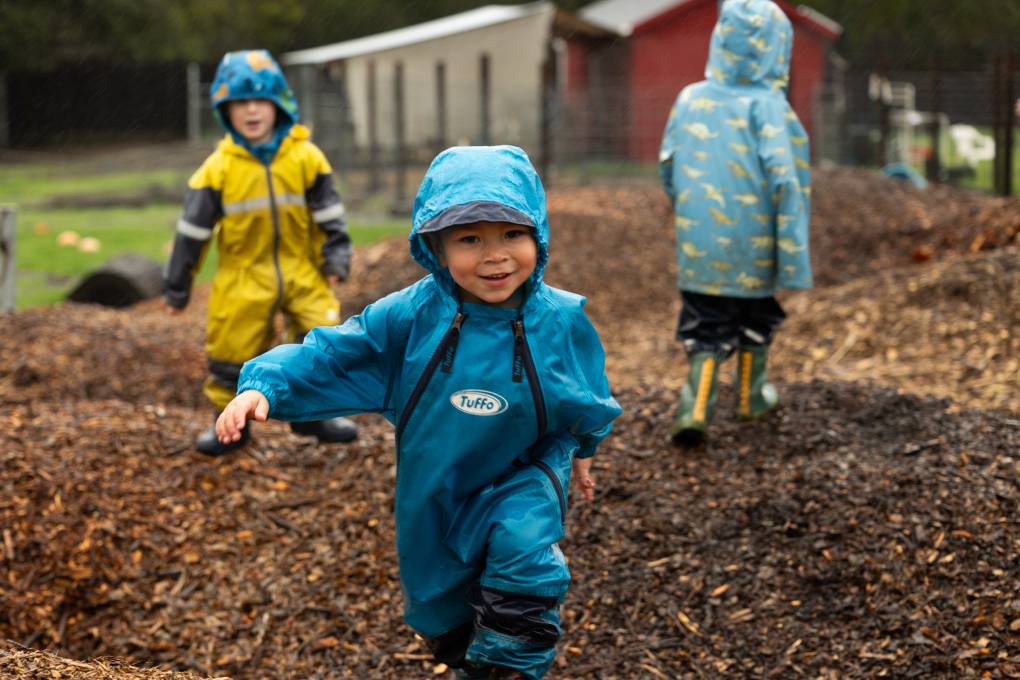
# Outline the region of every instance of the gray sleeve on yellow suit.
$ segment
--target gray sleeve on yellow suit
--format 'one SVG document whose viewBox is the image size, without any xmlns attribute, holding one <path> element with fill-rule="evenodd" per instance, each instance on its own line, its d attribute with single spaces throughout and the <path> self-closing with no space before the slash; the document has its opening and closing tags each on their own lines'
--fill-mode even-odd
<svg viewBox="0 0 1020 680">
<path fill-rule="evenodd" d="M 188 304 L 192 280 L 199 267 L 209 244 L 215 226 L 222 216 L 221 192 L 208 187 L 196 189 L 190 187 L 186 190 L 183 211 L 176 224 L 176 232 L 172 253 L 166 264 L 164 272 L 164 297 L 169 305 L 178 309 L 183 308 Z"/>
<path fill-rule="evenodd" d="M 345 217 L 345 209 L 340 196 L 334 185 L 332 175 L 328 173 L 321 173 L 316 178 L 312 186 L 306 193 L 306 200 L 314 222 L 328 235 L 322 247 L 323 275 L 336 275 L 346 279 L 349 271 L 351 255 L 351 242 Z"/>
</svg>

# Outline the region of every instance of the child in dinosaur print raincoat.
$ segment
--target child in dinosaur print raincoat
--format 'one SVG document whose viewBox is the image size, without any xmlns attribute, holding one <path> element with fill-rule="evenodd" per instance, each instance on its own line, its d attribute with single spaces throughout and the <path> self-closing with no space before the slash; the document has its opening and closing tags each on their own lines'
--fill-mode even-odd
<svg viewBox="0 0 1020 680">
<path fill-rule="evenodd" d="M 292 335 L 299 338 L 313 327 L 339 321 L 339 304 L 329 285 L 347 277 L 351 252 L 344 207 L 334 185 L 331 167 L 322 152 L 311 142 L 309 130 L 298 123 L 298 106 L 279 66 L 265 50 L 245 50 L 224 55 L 209 92 L 216 118 L 228 133 L 189 181 L 173 248 L 164 276 L 165 304 L 172 315 L 188 305 L 192 280 L 211 242 L 216 242 L 219 260 L 209 299 L 206 344 L 209 374 L 203 390 L 218 412 L 231 400 L 242 363 L 268 348 L 274 338 L 274 314 L 284 312 Z M 326 441 L 343 442 L 356 437 L 355 423 L 343 419 L 295 424 L 294 431 Z M 211 425 L 197 437 L 196 449 L 209 455 L 222 455 L 244 443 L 248 435 L 227 446 L 219 442 Z"/>
<path fill-rule="evenodd" d="M 396 426 L 397 468 L 395 511 L 405 621 L 429 641 L 436 658 L 457 669 L 461 678 L 541 678 L 552 661 L 560 632 L 558 606 L 569 584 L 569 572 L 557 542 L 562 538 L 572 469 L 587 498 L 594 487 L 587 470 L 593 453 L 621 410 L 609 392 L 600 340 L 583 311 L 584 298 L 546 285 L 541 278 L 548 258 L 548 226 L 544 189 L 526 154 L 516 147 L 457 147 L 441 153 L 429 167 L 414 204 L 411 254 L 431 275 L 372 304 L 340 326 L 313 330 L 302 345 L 283 345 L 244 364 L 237 396 L 218 420 L 217 431 L 225 443 L 235 440 L 248 417 L 291 420 L 332 417 L 361 412 L 379 412 Z"/>
<path fill-rule="evenodd" d="M 669 116 L 660 151 L 660 176 L 674 207 L 677 247 L 678 284 L 683 304 L 676 333 L 687 349 L 690 368 L 673 427 L 673 439 L 681 445 L 701 442 L 714 409 L 719 364 L 738 349 L 737 382 L 739 418 L 759 418 L 776 406 L 779 397 L 766 376 L 766 354 L 774 333 L 786 315 L 773 295 L 782 288 L 810 288 L 812 280 L 808 249 L 810 172 L 807 135 L 786 98 L 793 30 L 782 10 L 770 0 L 725 0 L 712 35 L 705 80 L 683 88 Z"/>
</svg>

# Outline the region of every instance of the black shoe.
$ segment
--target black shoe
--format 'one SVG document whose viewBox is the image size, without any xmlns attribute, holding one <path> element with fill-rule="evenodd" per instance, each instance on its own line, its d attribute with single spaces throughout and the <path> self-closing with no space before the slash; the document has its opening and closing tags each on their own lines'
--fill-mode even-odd
<svg viewBox="0 0 1020 680">
<path fill-rule="evenodd" d="M 241 432 L 241 437 L 238 441 L 227 444 L 223 444 L 218 438 L 215 431 L 215 423 L 218 413 L 213 420 L 213 424 L 198 436 L 195 443 L 195 448 L 200 452 L 209 456 L 222 456 L 241 447 L 247 443 L 250 437 L 249 426 L 247 422 Z"/>
<path fill-rule="evenodd" d="M 672 434 L 671 438 L 674 445 L 686 448 L 692 448 L 700 446 L 705 442 L 706 434 L 704 430 L 690 428 L 688 429 L 682 429 Z"/>
<path fill-rule="evenodd" d="M 357 437 L 358 431 L 356 424 L 349 419 L 338 417 L 333 419 L 302 422 L 291 422 L 290 427 L 295 434 L 306 436 L 315 436 L 320 442 L 335 443 L 343 443 L 352 441 Z"/>
</svg>

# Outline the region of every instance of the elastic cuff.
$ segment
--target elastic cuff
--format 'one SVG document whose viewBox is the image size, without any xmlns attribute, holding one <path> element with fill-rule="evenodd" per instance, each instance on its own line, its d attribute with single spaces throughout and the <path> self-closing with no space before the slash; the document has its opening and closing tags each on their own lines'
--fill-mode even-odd
<svg viewBox="0 0 1020 680">
<path fill-rule="evenodd" d="M 275 390 L 271 387 L 263 383 L 256 381 L 248 381 L 250 382 L 239 383 L 237 388 L 236 395 L 248 390 L 255 390 L 261 393 L 267 400 L 269 404 L 268 416 L 274 417 L 278 400 Z"/>
<path fill-rule="evenodd" d="M 340 277 L 346 279 L 349 273 L 350 260 L 349 256 L 334 256 L 326 259 L 322 267 L 322 274 L 325 276 L 335 275 Z"/>
<path fill-rule="evenodd" d="M 555 657 L 556 651 L 554 646 L 549 647 L 532 644 L 515 637 L 502 634 L 481 626 L 476 628 L 475 634 L 466 653 L 466 660 L 475 664 L 495 666 L 514 669 L 524 674 L 531 680 L 538 680 L 544 676 Z"/>
</svg>

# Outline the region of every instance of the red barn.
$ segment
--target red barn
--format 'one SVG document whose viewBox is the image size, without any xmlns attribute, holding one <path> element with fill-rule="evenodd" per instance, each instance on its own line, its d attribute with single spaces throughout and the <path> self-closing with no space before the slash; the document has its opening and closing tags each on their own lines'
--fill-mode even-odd
<svg viewBox="0 0 1020 680">
<path fill-rule="evenodd" d="M 580 13 L 587 21 L 613 29 L 624 38 L 616 43 L 568 43 L 566 54 L 566 91 L 569 102 L 585 101 L 591 109 L 612 108 L 627 113 L 614 122 L 616 129 L 626 131 L 616 135 L 615 152 L 635 160 L 650 161 L 656 160 L 662 132 L 672 104 L 681 87 L 703 79 L 712 31 L 717 20 L 719 0 L 602 0 L 587 7 Z M 785 0 L 773 0 L 789 17 L 794 28 L 789 97 L 794 108 L 810 135 L 812 131 L 814 105 L 823 83 L 829 51 L 843 29 L 836 22 L 805 6 L 795 7 Z"/>
</svg>

